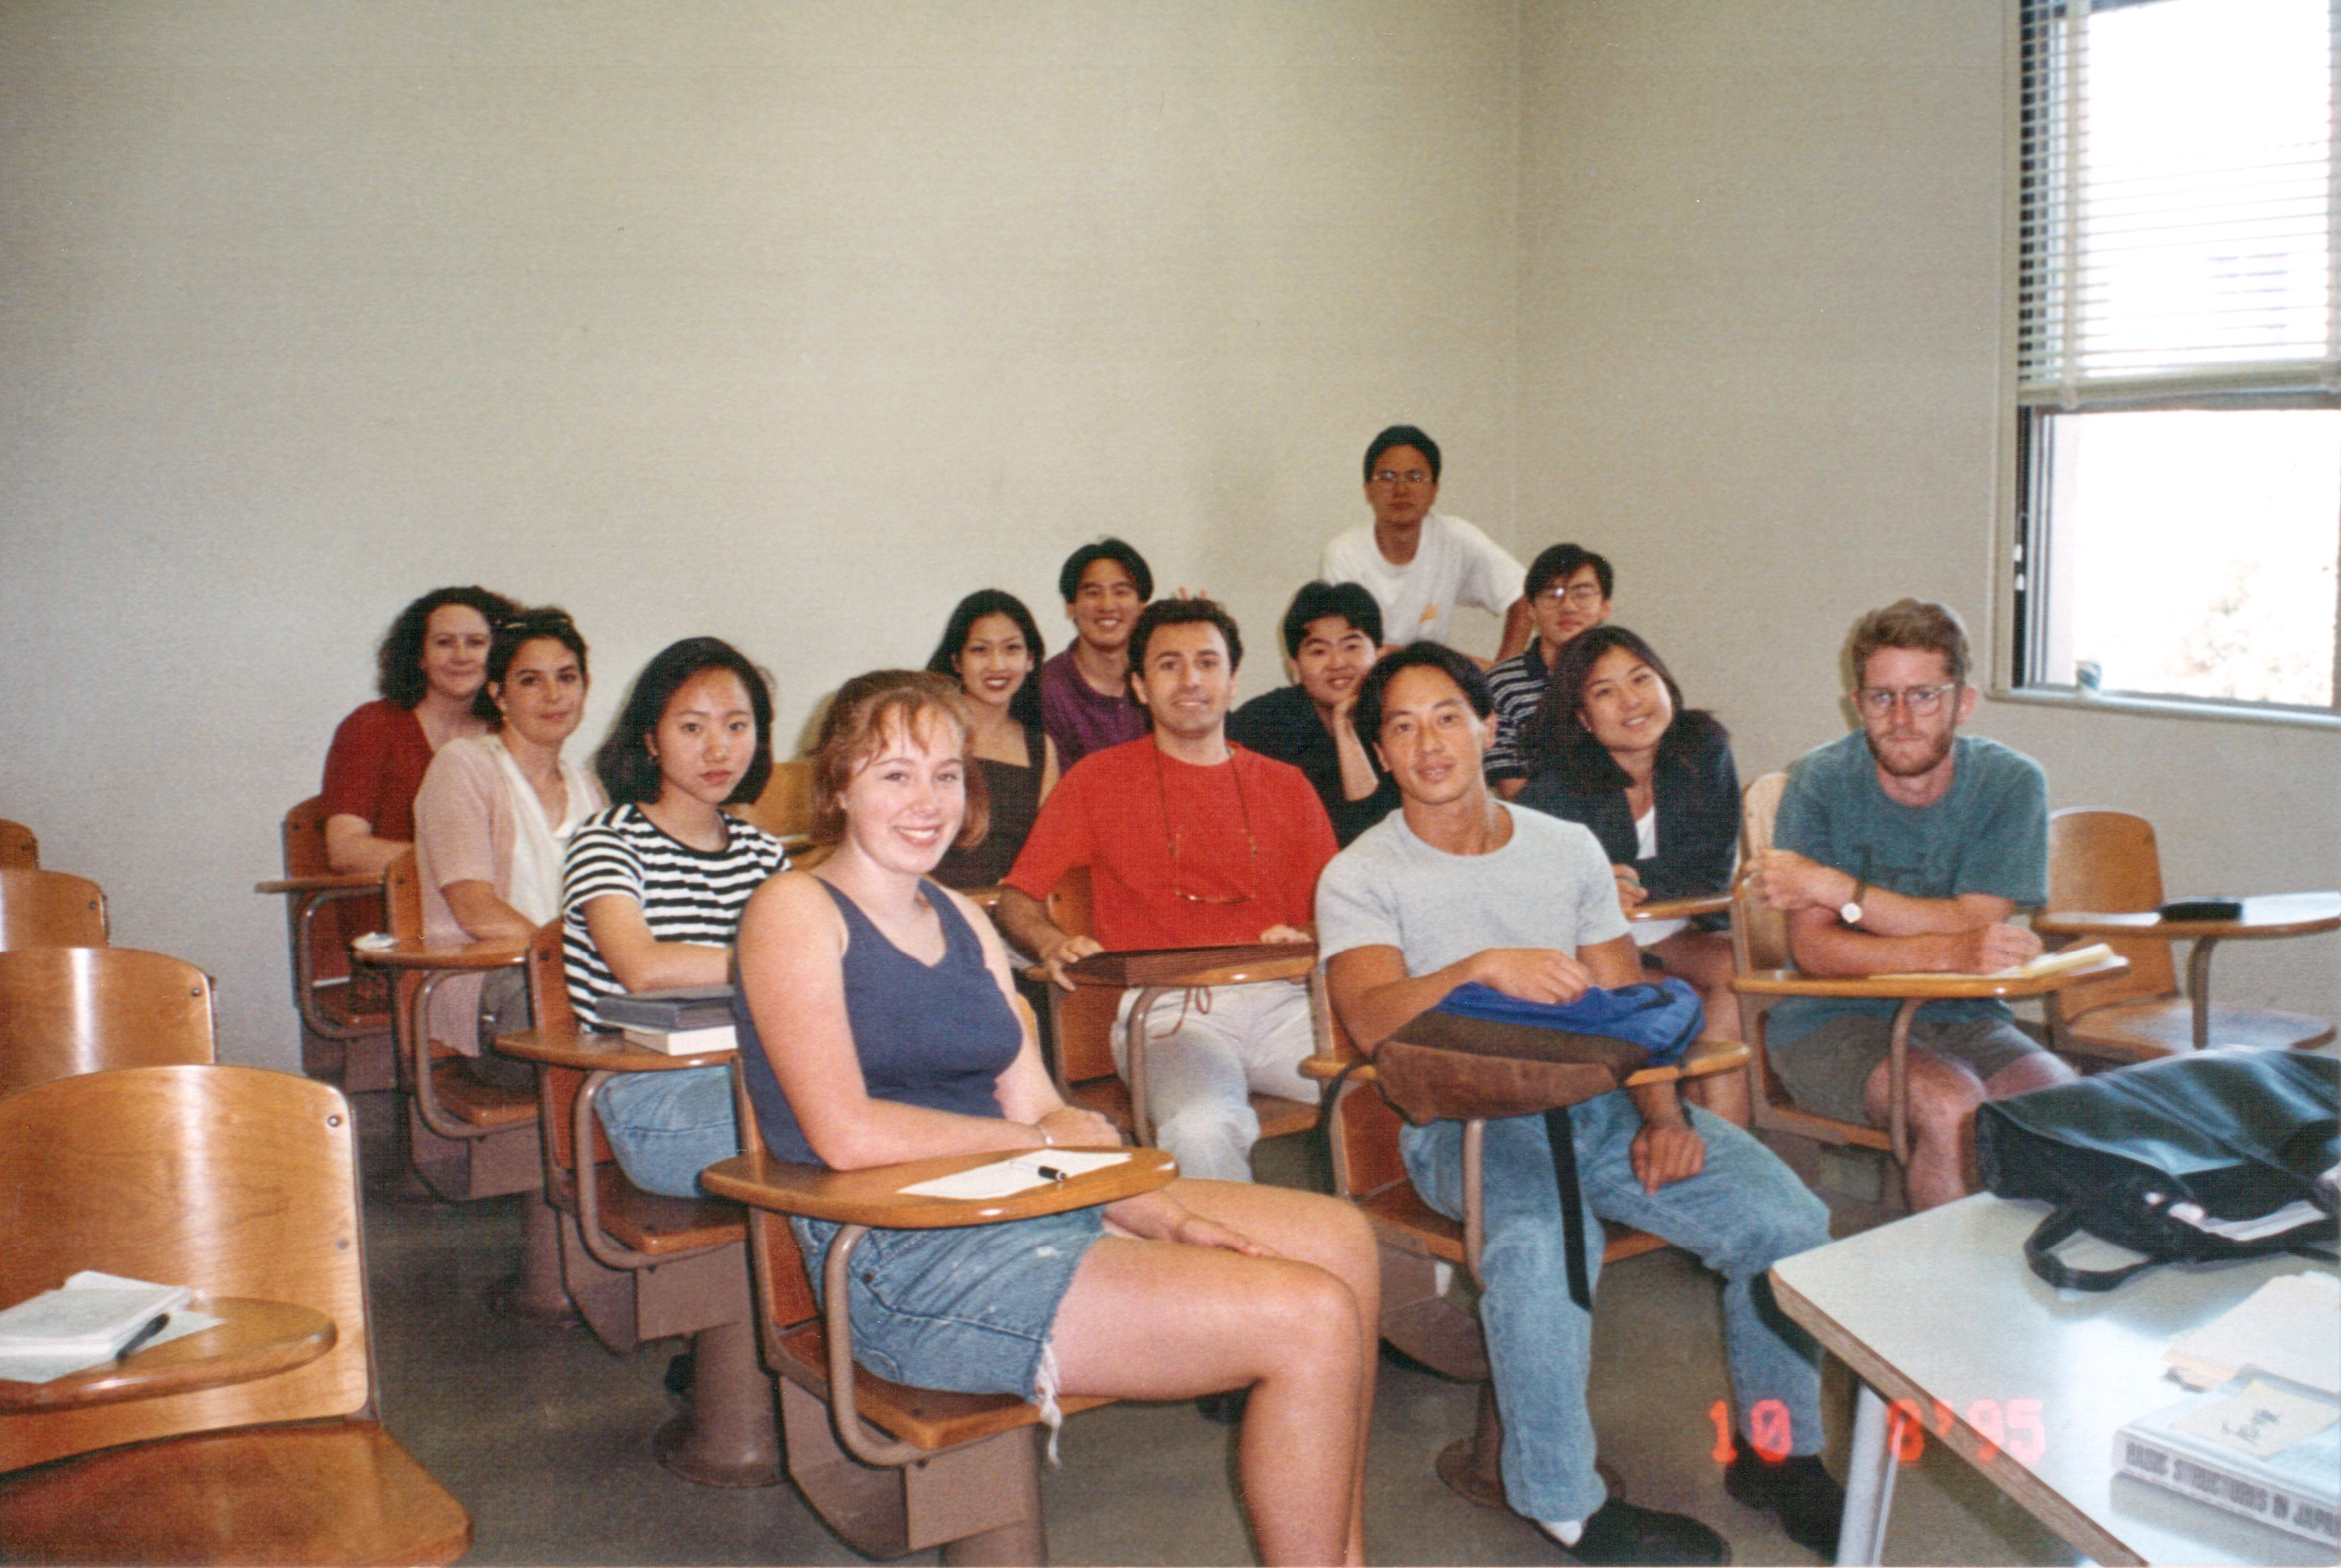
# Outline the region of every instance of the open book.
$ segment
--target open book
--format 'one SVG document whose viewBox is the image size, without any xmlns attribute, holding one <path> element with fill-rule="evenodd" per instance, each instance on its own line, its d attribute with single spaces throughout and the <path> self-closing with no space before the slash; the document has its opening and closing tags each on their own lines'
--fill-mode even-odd
<svg viewBox="0 0 2341 1568">
<path fill-rule="evenodd" d="M 2116 955 L 2107 943 L 2099 942 L 2043 954 L 2027 963 L 1977 977 L 1949 972 L 1899 972 L 1878 975 L 1869 978 L 1885 980 L 1936 980 L 1948 978 L 2034 978 L 2087 968 Z"/>
</svg>

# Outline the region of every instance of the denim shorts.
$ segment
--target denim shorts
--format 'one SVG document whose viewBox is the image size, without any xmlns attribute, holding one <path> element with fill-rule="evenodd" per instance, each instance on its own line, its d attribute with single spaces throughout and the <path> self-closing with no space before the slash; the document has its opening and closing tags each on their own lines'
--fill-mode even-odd
<svg viewBox="0 0 2341 1568">
<path fill-rule="evenodd" d="M 1891 1017 L 1878 1015 L 1845 1015 L 1831 1018 L 1804 1037 L 1767 1049 L 1770 1063 L 1798 1106 L 1818 1114 L 1861 1126 L 1868 1123 L 1863 1090 L 1869 1075 L 1890 1056 Z M 2012 1024 L 1990 1019 L 1938 1021 L 1920 1017 L 1913 1022 L 1908 1046 L 1967 1066 L 1986 1082 L 2014 1061 L 2045 1049 Z"/>
<path fill-rule="evenodd" d="M 977 1394 L 1004 1394 L 1033 1400 L 1053 1414 L 1055 1382 L 1050 1339 L 1057 1311 L 1089 1246 L 1101 1236 L 1103 1209 L 1091 1207 L 1003 1224 L 929 1230 L 872 1230 L 853 1252 L 850 1304 L 856 1360 L 877 1374 L 911 1386 Z M 792 1221 L 818 1297 L 822 1294 L 824 1260 L 838 1225 L 798 1216 Z"/>
</svg>

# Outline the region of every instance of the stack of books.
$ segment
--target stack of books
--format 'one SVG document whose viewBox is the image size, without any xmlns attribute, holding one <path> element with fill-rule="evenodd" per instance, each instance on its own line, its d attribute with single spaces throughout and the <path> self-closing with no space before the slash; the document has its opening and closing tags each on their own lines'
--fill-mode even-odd
<svg viewBox="0 0 2341 1568">
<path fill-rule="evenodd" d="M 2341 1291 L 2333 1275 L 2313 1271 L 2271 1279 L 2238 1307 L 2173 1345 L 2165 1355 L 2179 1381 L 2201 1391 L 2128 1424 L 2115 1434 L 2113 1456 L 2117 1471 L 2327 1546 L 2341 1546 L 2341 1341 L 2332 1332 Z"/>
<path fill-rule="evenodd" d="M 732 1009 L 732 988 L 729 984 L 613 995 L 600 1000 L 595 1009 L 604 1025 L 617 1027 L 630 1042 L 664 1054 L 684 1056 L 737 1047 Z"/>
</svg>

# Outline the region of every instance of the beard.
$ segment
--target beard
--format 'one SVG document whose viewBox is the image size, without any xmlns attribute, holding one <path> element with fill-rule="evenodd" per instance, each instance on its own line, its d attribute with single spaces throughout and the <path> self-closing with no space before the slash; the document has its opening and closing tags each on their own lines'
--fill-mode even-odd
<svg viewBox="0 0 2341 1568">
<path fill-rule="evenodd" d="M 1915 758 L 1906 749 L 1897 759 L 1882 749 L 1878 736 L 1865 732 L 1868 745 L 1878 767 L 1888 775 L 1903 778 L 1921 777 L 1935 769 L 1949 756 L 1956 738 L 1956 729 L 1947 729 L 1938 734 L 1908 737 L 1925 748 Z"/>
</svg>

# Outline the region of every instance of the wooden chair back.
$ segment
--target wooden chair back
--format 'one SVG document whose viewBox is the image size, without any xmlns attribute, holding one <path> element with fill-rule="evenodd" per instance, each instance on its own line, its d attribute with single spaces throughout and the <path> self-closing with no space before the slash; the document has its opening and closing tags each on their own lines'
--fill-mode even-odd
<svg viewBox="0 0 2341 1568">
<path fill-rule="evenodd" d="M 33 868 L 0 869 L 0 951 L 32 946 L 104 947 L 110 941 L 105 898 L 98 885 L 90 879 L 63 872 Z"/>
<path fill-rule="evenodd" d="M 814 807 L 813 764 L 810 759 L 776 759 L 767 784 L 755 801 L 731 809 L 739 816 L 776 837 L 787 840 L 802 840 L 812 829 Z"/>
<path fill-rule="evenodd" d="M 0 1472 L 125 1443 L 260 1424 L 372 1414 L 371 1353 L 353 1119 L 346 1101 L 331 1087 L 284 1073 L 229 1066 L 144 1067 L 59 1078 L 0 1101 L 0 1302 L 19 1302 L 85 1268 L 194 1288 L 202 1295 L 261 1298 L 305 1305 L 333 1317 L 339 1337 L 320 1360 L 255 1382 L 58 1413 L 12 1414 L 0 1423 Z"/>
<path fill-rule="evenodd" d="M 402 941 L 420 941 L 424 934 L 421 884 L 415 852 L 411 848 L 399 855 L 384 871 L 384 897 L 390 935 Z"/>
<path fill-rule="evenodd" d="M 1732 930 L 1735 963 L 1738 970 L 1790 967 L 1785 917 L 1755 899 L 1735 901 Z M 1787 779 L 1786 771 L 1773 771 L 1753 779 L 1742 792 L 1742 867 L 1772 847 L 1773 829 Z"/>
<path fill-rule="evenodd" d="M 378 898 L 334 899 L 334 908 L 317 918 L 309 928 L 309 972 L 313 982 L 338 980 L 352 973 L 347 942 L 364 933 L 384 928 L 384 911 Z M 284 871 L 287 878 L 325 876 L 332 872 L 324 832 L 327 813 L 322 797 L 310 797 L 288 809 L 280 826 Z"/>
<path fill-rule="evenodd" d="M 751 1206 L 745 1210 L 752 1287 L 756 1297 L 758 1330 L 766 1365 L 779 1371 L 792 1356 L 786 1341 L 790 1332 L 822 1316 L 804 1258 L 786 1215 Z M 760 1156 L 766 1153 L 753 1104 L 749 1096 L 740 1059 L 735 1056 L 731 1070 L 736 1119 L 742 1155 Z"/>
<path fill-rule="evenodd" d="M 1117 1074 L 1111 1047 L 1113 1027 L 1122 992 L 1110 988 L 1084 987 L 1070 994 L 1051 986 L 1052 1035 L 1061 1089 L 1086 1082 L 1116 1080 Z M 1093 936 L 1091 873 L 1086 865 L 1068 869 L 1044 902 L 1049 919 L 1068 935 Z"/>
<path fill-rule="evenodd" d="M 2125 812 L 2074 808 L 2050 813 L 2048 911 L 2136 912 L 2159 908 L 2165 898 L 2155 831 L 2147 819 Z M 2154 938 L 2103 938 L 2131 965 L 2127 974 L 2071 986 L 2057 997 L 2057 1006 L 2067 1020 L 2111 1003 L 2176 996 L 2179 991 L 2168 940 Z"/>
<path fill-rule="evenodd" d="M 29 829 L 19 823 L 0 819 L 0 868 L 35 869 L 39 868 L 38 839 Z"/>
<path fill-rule="evenodd" d="M 0 1097 L 58 1077 L 130 1067 L 210 1063 L 216 1058 L 212 980 L 197 967 L 166 955 L 129 948 L 35 947 L 0 953 Z"/>
<path fill-rule="evenodd" d="M 525 974 L 535 1031 L 547 1037 L 575 1034 L 579 1027 L 567 986 L 562 917 L 557 917 L 538 928 L 529 943 Z M 540 1131 L 549 1136 L 552 1162 L 556 1169 L 573 1174 L 578 1166 L 572 1111 L 586 1075 L 573 1068 L 543 1065 L 538 1074 L 539 1099 L 549 1110 L 540 1120 Z M 586 1163 L 596 1166 L 615 1159 L 598 1120 L 593 1124 L 593 1145 Z"/>
</svg>

